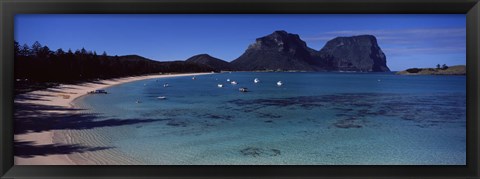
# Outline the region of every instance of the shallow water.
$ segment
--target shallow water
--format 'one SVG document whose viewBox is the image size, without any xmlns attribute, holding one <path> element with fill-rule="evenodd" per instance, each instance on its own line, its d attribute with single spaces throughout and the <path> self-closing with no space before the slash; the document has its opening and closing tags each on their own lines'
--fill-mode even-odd
<svg viewBox="0 0 480 179">
<path fill-rule="evenodd" d="M 119 85 L 105 89 L 111 94 L 105 95 L 90 95 L 79 98 L 74 103 L 89 108 L 90 112 L 99 114 L 99 120 L 114 119 L 153 119 L 152 122 L 90 130 L 89 132 L 107 139 L 106 143 L 118 150 L 147 164 L 214 165 L 248 164 L 301 165 L 465 165 L 466 159 L 466 76 L 401 76 L 387 73 L 270 73 L 239 72 L 197 76 L 195 80 L 190 77 L 178 77 L 144 80 Z M 238 91 L 238 87 L 247 87 L 250 92 L 242 93 Z M 226 79 L 236 80 L 239 84 L 231 85 Z M 281 80 L 285 84 L 277 87 L 276 82 Z M 254 84 L 253 78 L 259 78 L 260 83 Z M 216 86 L 220 83 L 224 84 L 223 89 Z M 166 96 L 165 100 L 158 99 L 159 96 Z M 163 87 L 163 83 L 168 83 L 170 87 Z"/>
</svg>

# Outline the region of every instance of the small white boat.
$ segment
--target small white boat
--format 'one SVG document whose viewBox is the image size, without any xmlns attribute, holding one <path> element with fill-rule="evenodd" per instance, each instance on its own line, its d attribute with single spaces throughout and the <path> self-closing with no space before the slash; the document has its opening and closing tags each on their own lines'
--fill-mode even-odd
<svg viewBox="0 0 480 179">
<path fill-rule="evenodd" d="M 223 87 L 223 84 L 217 84 L 218 87 L 221 88 Z"/>
<path fill-rule="evenodd" d="M 162 100 L 167 98 L 164 96 L 160 96 L 156 98 L 158 99 L 162 99 Z"/>
<path fill-rule="evenodd" d="M 255 78 L 254 81 L 254 83 L 259 83 L 261 81 L 257 78 Z"/>
<path fill-rule="evenodd" d="M 277 86 L 282 86 L 283 85 L 282 81 L 278 81 L 277 84 Z"/>
<path fill-rule="evenodd" d="M 230 79 L 227 79 L 227 82 L 230 82 Z"/>
<path fill-rule="evenodd" d="M 193 75 L 192 80 L 195 80 L 197 78 L 194 76 Z"/>
<path fill-rule="evenodd" d="M 166 83 L 162 86 L 164 87 L 168 87 L 169 85 L 170 84 Z"/>
<path fill-rule="evenodd" d="M 237 85 L 238 83 L 235 81 L 231 81 L 232 86 L 233 85 Z"/>
<path fill-rule="evenodd" d="M 240 90 L 238 91 L 243 92 L 248 92 L 248 89 L 246 88 L 242 88 L 244 87 L 238 89 Z"/>
</svg>

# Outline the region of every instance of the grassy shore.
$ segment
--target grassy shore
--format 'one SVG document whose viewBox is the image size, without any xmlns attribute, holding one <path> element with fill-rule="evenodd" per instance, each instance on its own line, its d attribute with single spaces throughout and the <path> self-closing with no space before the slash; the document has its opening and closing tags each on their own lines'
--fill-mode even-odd
<svg viewBox="0 0 480 179">
<path fill-rule="evenodd" d="M 452 66 L 445 69 L 439 68 L 441 69 L 433 68 L 412 68 L 402 71 L 397 72 L 396 74 L 399 75 L 465 75 L 466 73 L 466 66 L 464 65 L 459 65 L 457 66 Z"/>
</svg>

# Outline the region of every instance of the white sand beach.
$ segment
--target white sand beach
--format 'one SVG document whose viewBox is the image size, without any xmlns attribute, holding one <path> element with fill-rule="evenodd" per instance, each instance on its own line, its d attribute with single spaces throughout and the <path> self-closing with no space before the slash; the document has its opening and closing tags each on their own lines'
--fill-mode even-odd
<svg viewBox="0 0 480 179">
<path fill-rule="evenodd" d="M 68 110 L 73 109 L 72 102 L 77 98 L 86 94 L 90 91 L 101 89 L 124 83 L 140 80 L 158 78 L 199 75 L 209 74 L 211 73 L 191 73 L 187 74 L 150 75 L 104 80 L 72 85 L 60 85 L 56 87 L 42 90 L 35 91 L 19 95 L 15 99 L 16 109 L 23 112 L 15 115 L 16 118 L 20 117 L 24 117 L 29 120 L 34 120 L 38 117 L 48 118 L 49 115 L 61 115 L 78 113 L 78 110 Z M 119 164 L 114 161 L 92 161 L 88 158 L 84 157 L 75 156 L 75 153 L 68 153 L 60 150 L 64 149 L 81 148 L 77 146 L 72 147 L 68 135 L 62 135 L 66 134 L 66 130 L 53 127 L 40 128 L 39 130 L 32 130 L 29 128 L 21 129 L 25 126 L 14 126 L 21 131 L 16 133 L 14 138 L 16 148 L 24 147 L 24 150 L 19 151 L 19 155 L 15 154 L 15 165 L 78 165 L 101 164 Z M 95 153 L 95 150 L 87 150 L 82 153 Z M 97 156 L 91 156 L 92 159 L 99 160 Z M 28 123 L 29 124 L 36 125 L 35 121 Z M 56 125 L 54 124 L 40 124 L 43 125 Z M 128 163 L 135 163 L 135 161 L 129 161 Z M 58 150 L 53 152 L 48 150 Z M 24 109 L 28 106 L 28 110 Z"/>
</svg>

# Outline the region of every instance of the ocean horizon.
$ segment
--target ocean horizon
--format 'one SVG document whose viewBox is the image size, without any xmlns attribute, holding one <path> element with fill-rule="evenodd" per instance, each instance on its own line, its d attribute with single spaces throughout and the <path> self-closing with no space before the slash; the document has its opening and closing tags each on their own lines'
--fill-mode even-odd
<svg viewBox="0 0 480 179">
<path fill-rule="evenodd" d="M 113 119 L 124 120 L 148 120 L 149 122 L 126 125 L 87 129 L 70 133 L 77 143 L 88 146 L 101 143 L 122 154 L 140 161 L 147 165 L 466 165 L 466 76 L 434 75 L 421 75 L 417 76 L 397 75 L 391 72 L 378 73 L 304 72 L 229 72 L 189 77 L 175 77 L 141 80 L 113 86 L 105 89 L 109 94 L 86 95 L 76 99 L 73 105 L 87 110 L 81 112 L 96 115 L 98 121 Z M 238 88 L 247 88 L 249 92 L 240 92 Z M 281 80 L 282 86 L 276 85 Z M 235 80 L 238 84 L 230 84 Z"/>
</svg>

